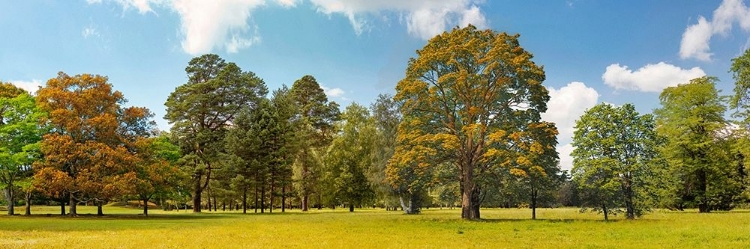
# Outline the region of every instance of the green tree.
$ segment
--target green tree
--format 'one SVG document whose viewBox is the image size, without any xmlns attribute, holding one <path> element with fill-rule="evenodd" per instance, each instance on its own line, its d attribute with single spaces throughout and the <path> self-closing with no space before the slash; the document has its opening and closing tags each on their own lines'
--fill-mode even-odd
<svg viewBox="0 0 750 249">
<path fill-rule="evenodd" d="M 148 204 L 151 199 L 156 196 L 167 196 L 187 177 L 181 172 L 177 166 L 177 162 L 181 156 L 179 147 L 171 142 L 168 134 L 162 134 L 156 137 L 140 138 L 133 142 L 138 158 L 135 171 L 137 175 L 137 179 L 135 185 L 135 191 L 139 199 L 143 205 L 143 214 L 148 216 Z"/>
<path fill-rule="evenodd" d="M 298 156 L 295 164 L 299 166 L 297 181 L 298 183 L 298 190 L 302 198 L 301 206 L 303 211 L 309 210 L 309 199 L 310 195 L 317 193 L 319 198 L 322 193 L 318 190 L 322 167 L 321 156 L 326 148 L 330 145 L 332 139 L 334 128 L 334 122 L 339 119 L 339 112 L 338 105 L 334 102 L 329 102 L 323 90 L 313 76 L 307 75 L 296 81 L 295 81 L 290 91 L 295 103 L 298 108 L 300 125 L 299 140 L 301 143 L 299 147 Z"/>
<path fill-rule="evenodd" d="M 700 213 L 709 212 L 713 209 L 722 208 L 728 208 L 727 199 L 732 199 L 737 193 L 739 183 L 736 181 L 737 169 L 732 165 L 726 136 L 721 133 L 728 128 L 728 122 L 724 119 L 725 107 L 718 91 L 715 87 L 716 78 L 710 77 L 700 77 L 692 80 L 688 83 L 666 89 L 659 95 L 662 107 L 654 111 L 657 117 L 656 130 L 667 139 L 666 143 L 663 147 L 662 152 L 670 164 L 672 175 L 676 176 L 676 181 L 679 187 L 677 208 L 685 206 L 697 206 Z"/>
<path fill-rule="evenodd" d="M 367 173 L 368 180 L 372 183 L 378 201 L 388 209 L 398 206 L 396 199 L 399 195 L 396 191 L 388 182 L 386 176 L 386 167 L 388 162 L 392 157 L 395 152 L 397 129 L 401 119 L 398 102 L 394 101 L 392 95 L 380 94 L 370 108 L 374 121 L 375 131 L 375 135 L 373 139 L 372 165 L 368 168 Z"/>
<path fill-rule="evenodd" d="M 36 155 L 39 148 L 39 142 L 45 130 L 38 121 L 46 114 L 36 107 L 35 99 L 23 90 L 8 83 L 0 82 L 0 127 L 0 184 L 4 189 L 5 197 L 8 202 L 8 214 L 13 215 L 17 189 L 19 184 L 26 181 L 33 175 L 31 166 L 34 161 L 38 159 Z M 27 208 L 27 215 L 31 212 Z"/>
<path fill-rule="evenodd" d="M 346 109 L 342 116 L 342 121 L 339 122 L 340 130 L 339 135 L 335 137 L 326 155 L 325 161 L 328 170 L 326 173 L 329 184 L 331 184 L 332 198 L 348 204 L 350 212 L 353 212 L 355 206 L 360 206 L 374 197 L 374 193 L 365 174 L 366 170 L 372 165 L 373 140 L 373 136 L 376 132 L 367 108 L 352 102 Z"/>
<path fill-rule="evenodd" d="M 741 175 L 745 177 L 745 199 L 750 199 L 750 179 L 747 179 L 747 173 L 750 172 L 750 48 L 744 54 L 732 60 L 732 65 L 730 70 L 735 80 L 734 94 L 730 98 L 729 107 L 736 110 L 733 116 L 740 119 L 738 123 L 739 129 L 733 130 L 737 139 L 733 149 L 737 152 L 736 156 L 738 161 L 738 170 L 740 170 Z"/>
<path fill-rule="evenodd" d="M 632 104 L 626 104 L 619 107 L 605 103 L 601 103 L 586 111 L 576 122 L 573 144 L 575 148 L 572 154 L 574 161 L 572 172 L 573 178 L 583 190 L 588 205 L 603 212 L 606 221 L 609 214 L 616 207 L 624 205 L 627 219 L 634 219 L 646 210 L 650 201 L 644 193 L 648 188 L 649 183 L 655 178 L 652 162 L 658 157 L 657 148 L 659 139 L 655 131 L 655 122 L 652 115 L 640 115 Z"/>
<path fill-rule="evenodd" d="M 416 150 L 434 150 L 437 155 L 429 157 L 451 163 L 458 172 L 462 199 L 462 219 L 480 219 L 482 182 L 490 181 L 492 169 L 510 165 L 503 165 L 507 158 L 512 142 L 508 135 L 526 129 L 529 123 L 539 122 L 541 112 L 546 111 L 546 104 L 549 99 L 548 92 L 542 83 L 546 78 L 543 69 L 531 60 L 533 56 L 519 45 L 518 35 L 510 35 L 489 30 L 478 30 L 473 25 L 462 29 L 457 28 L 432 38 L 425 47 L 417 52 L 418 57 L 409 61 L 405 78 L 398 83 L 395 99 L 404 103 L 401 109 L 404 120 L 399 130 L 399 146 L 396 150 L 396 157 L 407 159 L 397 154 L 409 153 L 424 154 Z M 400 165 L 420 165 L 401 160 Z"/>
<path fill-rule="evenodd" d="M 216 54 L 207 54 L 192 59 L 185 70 L 188 76 L 188 82 L 178 87 L 170 95 L 166 102 L 167 112 L 165 118 L 173 125 L 171 130 L 183 153 L 183 168 L 190 173 L 193 184 L 193 212 L 201 212 L 202 193 L 209 186 L 212 171 L 219 162 L 224 148 L 224 137 L 227 129 L 231 124 L 240 110 L 244 107 L 255 108 L 261 98 L 267 94 L 264 81 L 251 72 L 243 72 L 235 63 L 227 63 Z"/>
</svg>

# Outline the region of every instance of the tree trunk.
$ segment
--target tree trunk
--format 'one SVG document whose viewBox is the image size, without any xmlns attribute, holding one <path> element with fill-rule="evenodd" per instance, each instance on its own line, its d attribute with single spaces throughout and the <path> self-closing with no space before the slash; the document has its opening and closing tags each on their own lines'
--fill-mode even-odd
<svg viewBox="0 0 750 249">
<path fill-rule="evenodd" d="M 469 220 L 475 220 L 480 219 L 479 206 L 479 189 L 474 182 L 473 177 L 473 167 L 465 167 L 461 183 L 462 201 L 462 218 Z"/>
<path fill-rule="evenodd" d="M 14 186 L 10 185 L 9 186 L 5 188 L 5 195 L 6 199 L 8 202 L 8 215 L 14 215 L 14 203 L 15 205 L 14 198 L 14 194 L 13 187 Z"/>
<path fill-rule="evenodd" d="M 254 212 L 257 213 L 258 211 L 258 188 L 256 185 L 254 189 L 255 190 L 254 195 Z"/>
<path fill-rule="evenodd" d="M 30 216 L 31 214 L 31 203 L 32 191 L 27 191 L 25 197 L 25 214 L 26 216 Z"/>
<path fill-rule="evenodd" d="M 349 212 L 354 212 L 354 206 L 350 201 L 349 208 Z"/>
<path fill-rule="evenodd" d="M 282 186 L 281 204 L 281 212 L 284 213 L 286 208 L 285 209 L 286 201 L 286 194 L 285 189 L 286 191 L 286 185 Z"/>
<path fill-rule="evenodd" d="M 537 199 L 538 191 L 534 189 L 532 189 L 531 194 L 531 202 L 532 216 L 532 220 L 534 220 L 536 219 L 536 215 Z"/>
<path fill-rule="evenodd" d="M 77 206 L 77 202 L 74 197 L 74 195 L 75 194 L 71 193 L 69 195 L 69 212 L 68 212 L 70 216 L 77 216 L 77 209 L 76 211 Z"/>
<path fill-rule="evenodd" d="M 260 202 L 261 208 L 261 213 L 264 213 L 265 209 L 265 185 L 262 185 L 261 188 Z"/>
<path fill-rule="evenodd" d="M 247 186 L 244 186 L 243 191 L 242 206 L 243 210 L 243 214 L 246 214 L 247 212 Z"/>
<path fill-rule="evenodd" d="M 631 185 L 630 187 L 630 183 L 629 179 L 626 179 L 626 183 L 624 187 L 625 196 L 626 214 L 626 218 L 631 220 L 636 218 L 635 217 L 635 213 L 633 201 L 633 193 Z"/>
<path fill-rule="evenodd" d="M 96 201 L 97 205 L 97 216 L 101 216 L 105 215 L 103 213 L 103 201 Z"/>
<path fill-rule="evenodd" d="M 604 215 L 605 222 L 606 221 L 608 221 L 608 210 L 606 206 L 607 205 L 602 204 L 602 208 Z"/>
<path fill-rule="evenodd" d="M 707 175 L 705 171 L 701 169 L 696 172 L 698 179 L 698 187 L 699 191 L 698 195 L 699 201 L 698 200 L 699 213 L 709 213 L 710 209 L 708 203 L 708 197 L 706 192 L 707 188 Z"/>
<path fill-rule="evenodd" d="M 318 194 L 317 203 L 317 209 L 320 210 L 322 209 L 322 193 L 320 193 Z"/>
<path fill-rule="evenodd" d="M 213 209 L 214 207 L 213 211 L 216 212 L 218 211 L 217 202 L 217 198 L 215 195 L 213 198 Z"/>
<path fill-rule="evenodd" d="M 61 197 L 60 203 L 61 211 L 61 215 L 63 215 L 64 217 L 65 213 L 65 203 L 62 199 Z"/>
<path fill-rule="evenodd" d="M 148 202 L 150 198 L 144 198 L 146 197 L 142 198 L 143 206 L 143 215 L 148 216 Z"/>
</svg>

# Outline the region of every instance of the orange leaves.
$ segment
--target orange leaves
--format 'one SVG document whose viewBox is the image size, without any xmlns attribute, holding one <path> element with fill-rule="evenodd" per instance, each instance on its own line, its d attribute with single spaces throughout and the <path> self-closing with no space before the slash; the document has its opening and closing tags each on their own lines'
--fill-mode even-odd
<svg viewBox="0 0 750 249">
<path fill-rule="evenodd" d="M 106 77 L 97 75 L 85 74 L 73 76 L 60 72 L 57 77 L 49 80 L 46 87 L 39 90 L 37 97 L 40 108 L 49 112 L 48 122 L 53 128 L 54 132 L 43 136 L 41 150 L 46 159 L 34 165 L 38 172 L 34 179 L 46 193 L 57 194 L 66 192 L 106 199 L 132 192 L 136 177 L 136 165 L 142 161 L 133 151 L 137 148 L 136 139 L 128 140 L 123 138 L 122 132 L 132 128 L 123 126 L 138 124 L 144 124 L 141 128 L 148 129 L 146 118 L 150 117 L 147 108 L 132 108 L 124 109 L 119 105 L 126 101 L 121 93 L 113 90 Z"/>
</svg>

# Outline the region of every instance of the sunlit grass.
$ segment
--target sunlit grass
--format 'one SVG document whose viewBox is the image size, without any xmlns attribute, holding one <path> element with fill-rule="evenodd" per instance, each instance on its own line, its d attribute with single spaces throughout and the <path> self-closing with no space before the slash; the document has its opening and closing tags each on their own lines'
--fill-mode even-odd
<svg viewBox="0 0 750 249">
<path fill-rule="evenodd" d="M 189 212 L 151 210 L 148 217 L 137 215 L 141 210 L 116 207 L 105 207 L 105 217 L 95 217 L 96 207 L 79 207 L 79 214 L 92 214 L 72 218 L 59 216 L 59 207 L 35 207 L 33 217 L 13 216 L 0 216 L 0 247 L 9 248 L 270 248 L 426 248 L 666 248 L 750 248 L 750 210 L 704 214 L 689 212 L 656 211 L 634 221 L 624 220 L 619 216 L 610 222 L 603 222 L 601 215 L 594 213 L 581 213 L 576 209 L 539 209 L 538 214 L 539 220 L 531 221 L 529 209 L 482 209 L 483 221 L 476 222 L 464 221 L 459 218 L 461 210 L 433 209 L 426 210 L 420 215 L 404 215 L 399 212 L 378 210 L 358 210 L 353 214 L 344 209 L 312 211 L 304 214 L 296 210 L 285 213 L 243 215 L 237 212 L 226 212 L 194 214 Z"/>
</svg>

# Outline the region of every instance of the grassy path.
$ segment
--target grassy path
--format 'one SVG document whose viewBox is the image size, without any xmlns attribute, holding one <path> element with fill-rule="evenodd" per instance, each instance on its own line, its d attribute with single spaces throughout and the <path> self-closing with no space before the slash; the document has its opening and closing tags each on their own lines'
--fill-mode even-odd
<svg viewBox="0 0 750 249">
<path fill-rule="evenodd" d="M 538 221 L 529 220 L 529 209 L 493 209 L 483 210 L 484 221 L 472 222 L 459 220 L 460 210 L 426 210 L 420 215 L 407 215 L 379 210 L 359 210 L 353 214 L 338 209 L 303 213 L 296 211 L 280 214 L 243 214 L 227 212 L 195 214 L 182 212 L 165 212 L 154 210 L 149 217 L 135 215 L 140 210 L 106 207 L 104 212 L 111 214 L 105 217 L 85 216 L 74 218 L 40 215 L 31 217 L 15 216 L 0 216 L 0 248 L 230 248 L 492 248 L 750 248 L 750 211 L 742 210 L 721 213 L 699 214 L 692 212 L 676 212 L 662 211 L 651 213 L 636 221 L 617 220 L 603 223 L 599 214 L 579 213 L 577 209 L 538 209 Z M 56 213 L 57 209 L 39 208 L 36 213 Z M 80 213 L 96 213 L 84 206 Z"/>
</svg>

